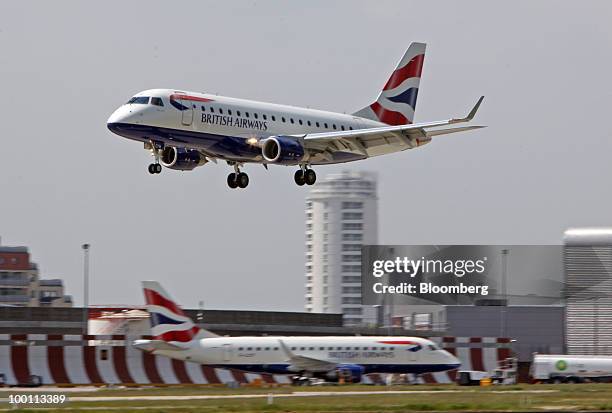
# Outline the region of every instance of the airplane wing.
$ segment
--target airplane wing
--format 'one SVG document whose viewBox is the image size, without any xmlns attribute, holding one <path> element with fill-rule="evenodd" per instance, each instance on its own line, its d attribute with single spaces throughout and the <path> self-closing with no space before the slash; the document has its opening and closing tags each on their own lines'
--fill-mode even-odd
<svg viewBox="0 0 612 413">
<path fill-rule="evenodd" d="M 289 362 L 291 363 L 290 369 L 294 371 L 301 371 L 322 372 L 331 371 L 337 367 L 337 363 L 319 359 L 297 355 L 290 350 L 282 340 L 279 340 L 280 345 L 286 354 Z"/>
<path fill-rule="evenodd" d="M 336 151 L 349 151 L 359 153 L 367 157 L 390 152 L 382 147 L 396 146 L 395 151 L 413 148 L 428 142 L 435 136 L 482 128 L 485 126 L 479 126 L 443 127 L 462 123 L 471 122 L 484 98 L 482 95 L 466 117 L 432 122 L 380 127 L 355 130 L 317 133 L 295 136 L 301 139 L 305 148 L 313 153 L 322 157 L 331 159 L 331 154 Z"/>
</svg>

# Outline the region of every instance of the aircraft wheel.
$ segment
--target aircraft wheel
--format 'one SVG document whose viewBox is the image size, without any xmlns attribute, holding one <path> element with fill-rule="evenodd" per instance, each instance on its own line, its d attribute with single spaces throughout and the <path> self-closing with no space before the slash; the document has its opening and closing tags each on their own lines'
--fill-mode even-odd
<svg viewBox="0 0 612 413">
<path fill-rule="evenodd" d="M 304 180 L 307 185 L 313 185 L 316 181 L 316 175 L 315 171 L 311 169 L 307 169 L 304 174 Z"/>
<path fill-rule="evenodd" d="M 148 167 L 148 171 L 150 174 L 154 174 L 156 173 L 155 170 L 155 164 L 150 164 Z"/>
<path fill-rule="evenodd" d="M 162 165 L 160 164 L 154 164 L 155 166 L 155 173 L 159 174 L 160 173 L 162 172 Z"/>
<path fill-rule="evenodd" d="M 295 172 L 294 178 L 295 182 L 298 186 L 303 186 L 305 183 L 305 176 L 302 170 L 300 168 L 299 170 Z"/>
<path fill-rule="evenodd" d="M 227 178 L 227 183 L 230 188 L 234 189 L 238 187 L 238 184 L 236 178 L 236 174 L 234 173 L 230 173 Z"/>
<path fill-rule="evenodd" d="M 247 187 L 249 183 L 249 178 L 247 174 L 243 172 L 241 172 L 237 175 L 236 180 L 237 184 L 239 188 L 243 188 L 242 189 Z"/>
</svg>

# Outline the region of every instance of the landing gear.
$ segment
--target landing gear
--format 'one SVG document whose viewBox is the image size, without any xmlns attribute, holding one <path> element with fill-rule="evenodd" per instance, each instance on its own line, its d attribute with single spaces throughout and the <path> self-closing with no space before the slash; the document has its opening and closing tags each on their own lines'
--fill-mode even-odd
<svg viewBox="0 0 612 413">
<path fill-rule="evenodd" d="M 304 184 L 309 185 L 313 185 L 316 181 L 316 174 L 314 170 L 307 168 L 297 170 L 294 176 L 295 183 L 299 186 L 303 186 Z"/>
<path fill-rule="evenodd" d="M 161 173 L 162 169 L 162 168 L 161 164 L 157 163 L 153 163 L 148 166 L 148 172 L 151 174 L 157 174 Z"/>
<path fill-rule="evenodd" d="M 229 174 L 227 178 L 227 183 L 229 187 L 233 189 L 238 188 L 244 189 L 248 186 L 249 182 L 249 178 L 247 174 L 243 172 L 240 172 L 238 163 L 234 165 L 235 172 Z"/>
<path fill-rule="evenodd" d="M 145 149 L 149 149 L 154 157 L 156 161 L 148 166 L 148 172 L 151 174 L 159 174 L 162 170 L 162 166 L 159 162 L 160 158 L 160 154 L 163 149 L 163 144 L 155 142 L 151 140 L 145 143 Z"/>
</svg>

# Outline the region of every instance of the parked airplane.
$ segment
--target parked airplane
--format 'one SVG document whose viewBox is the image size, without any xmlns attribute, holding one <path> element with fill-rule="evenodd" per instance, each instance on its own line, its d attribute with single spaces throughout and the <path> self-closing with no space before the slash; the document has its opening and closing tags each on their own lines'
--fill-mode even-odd
<svg viewBox="0 0 612 413">
<path fill-rule="evenodd" d="M 412 373 L 417 374 L 450 370 L 461 366 L 458 359 L 428 339 L 413 337 L 383 336 L 275 336 L 221 337 L 196 326 L 173 301 L 159 283 L 146 280 L 143 284 L 147 310 L 150 316 L 153 340 L 135 340 L 133 344 L 136 348 L 172 358 L 223 368 L 230 368 L 256 373 L 286 374 L 296 376 L 317 377 L 333 381 L 342 377 L 353 382 L 359 382 L 365 373 Z"/>
<path fill-rule="evenodd" d="M 156 89 L 140 92 L 119 108 L 108 118 L 107 125 L 112 132 L 126 138 L 144 142 L 145 149 L 150 150 L 156 161 L 149 165 L 149 173 L 160 174 L 162 166 L 177 170 L 191 170 L 210 161 L 224 160 L 235 169 L 228 175 L 227 182 L 231 188 L 246 188 L 250 177 L 240 169 L 247 163 L 261 163 L 266 168 L 271 164 L 300 166 L 293 177 L 298 185 L 313 185 L 317 177 L 311 166 L 349 162 L 419 147 L 430 142 L 434 136 L 479 128 L 483 126 L 443 127 L 471 121 L 482 101 L 482 96 L 466 118 L 420 123 L 413 122 L 426 45 L 421 43 L 412 43 L 389 78 L 375 102 L 351 115 L 219 96 L 210 94 L 166 89 Z"/>
</svg>

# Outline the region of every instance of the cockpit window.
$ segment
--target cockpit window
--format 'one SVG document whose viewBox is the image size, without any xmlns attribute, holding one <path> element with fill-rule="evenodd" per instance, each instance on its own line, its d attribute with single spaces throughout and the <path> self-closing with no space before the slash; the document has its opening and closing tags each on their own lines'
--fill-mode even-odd
<svg viewBox="0 0 612 413">
<path fill-rule="evenodd" d="M 158 97 L 152 97 L 151 100 L 151 104 L 157 106 L 163 107 L 164 105 L 162 99 Z"/>
<path fill-rule="evenodd" d="M 149 97 L 141 96 L 135 96 L 128 101 L 128 104 L 148 104 L 149 102 Z"/>
</svg>

